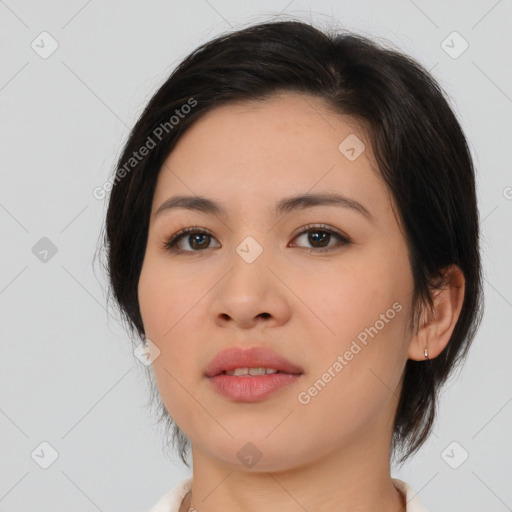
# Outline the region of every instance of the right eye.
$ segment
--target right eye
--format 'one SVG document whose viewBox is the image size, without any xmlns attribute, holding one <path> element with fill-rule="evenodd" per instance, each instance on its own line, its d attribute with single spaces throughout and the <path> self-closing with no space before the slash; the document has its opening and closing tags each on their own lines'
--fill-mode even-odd
<svg viewBox="0 0 512 512">
<path fill-rule="evenodd" d="M 172 252 L 201 252 L 203 249 L 208 248 L 209 242 L 214 237 L 209 232 L 201 228 L 195 227 L 190 227 L 181 230 L 169 238 L 165 243 L 165 248 Z M 192 250 L 180 247 L 180 243 L 183 247 L 184 243 L 188 243 Z"/>
</svg>

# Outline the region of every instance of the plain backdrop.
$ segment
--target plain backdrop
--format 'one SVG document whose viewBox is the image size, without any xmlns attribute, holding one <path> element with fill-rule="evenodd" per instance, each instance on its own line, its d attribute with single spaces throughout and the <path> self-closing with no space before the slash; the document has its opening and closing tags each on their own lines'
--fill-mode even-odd
<svg viewBox="0 0 512 512">
<path fill-rule="evenodd" d="M 512 78 L 510 56 L 512 49 L 512 2 L 508 0 L 441 1 L 411 0 L 237 1 L 219 0 L 163 1 L 75 0 L 47 2 L 0 0 L 0 221 L 1 225 L 0 306 L 0 511 L 145 511 L 189 472 L 176 458 L 171 461 L 162 454 L 161 432 L 145 408 L 148 389 L 128 336 L 113 314 L 107 315 L 104 276 L 92 266 L 107 204 L 93 196 L 93 189 L 108 180 L 129 131 L 149 99 L 180 60 L 201 43 L 221 33 L 280 15 L 314 22 L 320 28 L 334 23 L 367 36 L 387 39 L 430 69 L 449 95 L 467 136 L 476 164 L 485 274 L 486 314 L 465 366 L 444 390 L 434 432 L 422 450 L 400 470 L 394 468 L 392 474 L 412 484 L 429 512 L 512 511 L 512 388 L 510 322 L 512 312 L 511 249 L 512 190 L 511 149 Z"/>
</svg>

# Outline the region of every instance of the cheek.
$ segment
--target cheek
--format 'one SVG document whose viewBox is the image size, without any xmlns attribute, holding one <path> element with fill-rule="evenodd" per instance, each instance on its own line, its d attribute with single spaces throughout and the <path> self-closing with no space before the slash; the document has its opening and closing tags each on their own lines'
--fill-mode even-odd
<svg viewBox="0 0 512 512">
<path fill-rule="evenodd" d="M 189 419 L 190 403 L 190 396 L 187 392 L 188 384 L 187 380 L 196 368 L 191 368 L 191 364 L 194 360 L 192 344 L 187 342 L 191 335 L 187 333 L 190 327 L 190 311 L 202 295 L 197 286 L 189 288 L 183 277 L 173 272 L 168 262 L 162 262 L 151 254 L 147 254 L 142 268 L 138 286 L 139 302 L 146 338 L 150 339 L 160 350 L 160 355 L 152 362 L 152 369 L 161 398 L 169 414 L 181 429 L 193 420 Z M 196 297 L 186 293 L 188 289 L 196 291 Z"/>
<path fill-rule="evenodd" d="M 305 432 L 326 439 L 340 438 L 349 443 L 378 422 L 384 432 L 393 421 L 389 415 L 400 394 L 400 380 L 404 369 L 407 344 L 403 342 L 407 309 L 396 301 L 389 308 L 379 307 L 376 300 L 371 310 L 367 309 L 363 319 L 360 314 L 357 322 L 346 316 L 340 317 L 336 327 L 340 333 L 333 343 L 333 339 L 315 352 L 315 364 L 300 390 L 302 394 L 296 398 L 301 402 L 296 408 Z M 385 320 L 381 320 L 382 313 Z"/>
<path fill-rule="evenodd" d="M 166 313 L 170 305 L 173 301 L 173 297 L 167 296 L 168 288 L 166 274 L 160 273 L 157 267 L 152 263 L 151 259 L 146 258 L 143 265 L 138 285 L 138 293 L 139 305 L 146 336 L 154 341 L 161 338 L 166 329 L 170 327 L 164 319 L 171 320 Z"/>
<path fill-rule="evenodd" d="M 391 257 L 389 252 L 376 250 L 352 261 L 345 269 L 338 269 L 322 290 L 308 296 L 317 309 L 318 315 L 331 330 L 331 334 L 317 338 L 316 345 L 314 374 L 309 375 L 305 387 L 313 385 L 321 391 L 314 400 L 318 406 L 327 411 L 330 404 L 338 403 L 343 406 L 344 412 L 334 409 L 328 412 L 335 417 L 355 411 L 353 420 L 357 422 L 358 416 L 380 408 L 394 398 L 393 394 L 399 382 L 405 364 L 408 344 L 407 330 L 412 294 L 412 276 L 406 254 L 398 252 Z"/>
<path fill-rule="evenodd" d="M 200 371 L 197 367 L 197 346 L 193 343 L 198 334 L 204 330 L 204 320 L 201 300 L 212 286 L 208 279 L 197 278 L 197 273 L 192 270 L 185 271 L 182 266 L 172 265 L 168 258 L 153 254 L 149 250 L 142 268 L 138 286 L 139 305 L 146 337 L 158 346 L 161 355 L 152 363 L 155 375 L 167 380 L 164 390 L 170 385 L 173 389 L 176 385 L 171 376 L 175 377 L 181 382 L 194 376 Z"/>
<path fill-rule="evenodd" d="M 401 319 L 406 316 L 402 311 L 399 315 L 395 309 L 405 309 L 408 305 L 412 288 L 412 277 L 407 255 L 399 251 L 392 252 L 384 245 L 376 248 L 348 251 L 340 256 L 339 261 L 327 264 L 323 262 L 314 261 L 300 269 L 301 279 L 293 278 L 293 274 L 288 276 L 288 282 L 292 282 L 295 294 L 302 298 L 316 319 L 309 315 L 311 319 L 316 321 L 320 329 L 319 334 L 324 334 L 326 342 L 338 343 L 342 346 L 346 341 L 354 338 L 361 332 L 379 322 L 378 327 L 382 328 L 380 315 L 388 313 L 384 321 L 390 320 L 392 324 L 400 323 Z M 394 303 L 400 304 L 393 308 Z"/>
<path fill-rule="evenodd" d="M 168 259 L 155 255 L 148 251 L 141 272 L 138 285 L 138 294 L 140 310 L 145 330 L 146 336 L 155 341 L 163 342 L 172 337 L 175 331 L 179 331 L 181 319 L 187 315 L 202 296 L 200 283 L 186 276 L 184 272 L 179 272 L 170 264 Z"/>
</svg>

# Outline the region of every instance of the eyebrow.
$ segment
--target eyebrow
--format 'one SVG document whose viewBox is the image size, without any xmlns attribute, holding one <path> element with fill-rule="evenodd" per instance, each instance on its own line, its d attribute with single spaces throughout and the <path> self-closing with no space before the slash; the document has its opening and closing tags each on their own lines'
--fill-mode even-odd
<svg viewBox="0 0 512 512">
<path fill-rule="evenodd" d="M 351 209 L 360 213 L 365 216 L 368 220 L 373 220 L 372 215 L 363 205 L 356 201 L 334 192 L 327 192 L 323 193 L 309 193 L 287 197 L 279 201 L 275 206 L 271 213 L 276 216 L 296 210 L 301 210 L 317 206 L 337 206 Z M 222 216 L 227 216 L 226 209 L 218 203 L 210 199 L 203 196 L 196 196 L 178 195 L 170 198 L 163 202 L 154 213 L 154 218 L 166 211 L 177 209 L 184 209 Z"/>
</svg>

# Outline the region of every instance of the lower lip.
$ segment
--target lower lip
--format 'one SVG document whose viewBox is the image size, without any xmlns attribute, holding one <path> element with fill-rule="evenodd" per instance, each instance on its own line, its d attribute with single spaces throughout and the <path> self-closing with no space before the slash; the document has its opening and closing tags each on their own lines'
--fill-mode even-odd
<svg viewBox="0 0 512 512">
<path fill-rule="evenodd" d="M 295 382 L 301 374 L 274 373 L 276 374 L 270 374 L 258 376 L 233 376 L 222 374 L 209 378 L 212 385 L 217 392 L 235 401 L 252 402 L 262 400 L 278 390 L 289 386 Z"/>
</svg>

